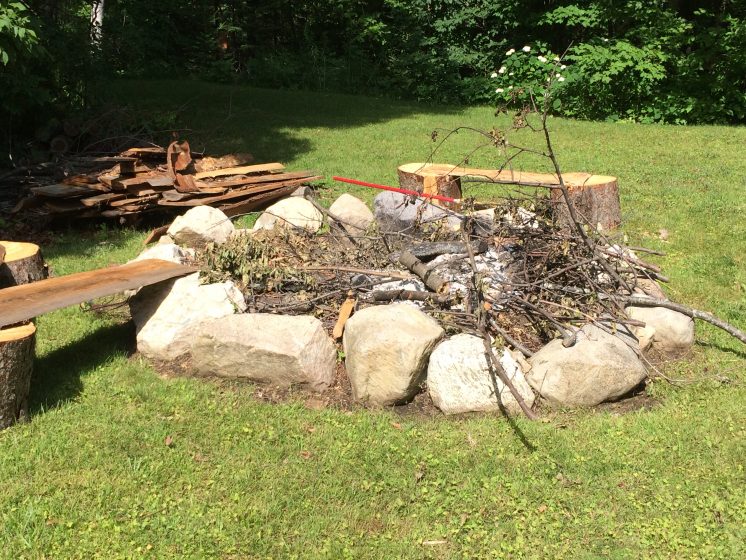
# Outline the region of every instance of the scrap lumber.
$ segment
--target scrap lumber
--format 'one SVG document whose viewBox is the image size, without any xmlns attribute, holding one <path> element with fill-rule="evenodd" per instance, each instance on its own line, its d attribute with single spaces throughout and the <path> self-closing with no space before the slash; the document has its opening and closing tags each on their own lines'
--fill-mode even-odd
<svg viewBox="0 0 746 560">
<path fill-rule="evenodd" d="M 8 241 L 0 241 L 0 251 L 5 256 L 0 261 L 0 288 L 26 284 L 47 278 L 48 272 L 38 245 L 31 243 Z"/>
<path fill-rule="evenodd" d="M 17 205 L 12 211 L 17 212 L 38 207 L 38 212 L 70 219 L 89 217 L 119 218 L 157 210 L 170 211 L 203 205 L 222 207 L 237 205 L 233 210 L 239 213 L 256 209 L 269 202 L 290 194 L 297 186 L 322 177 L 310 171 L 283 172 L 285 167 L 278 162 L 242 165 L 253 160 L 252 154 L 231 154 L 224 156 L 193 159 L 188 142 L 173 143 L 166 150 L 156 147 L 130 149 L 115 157 L 84 157 L 71 159 L 84 167 L 99 167 L 77 175 L 66 177 L 62 182 L 32 187 L 30 196 Z M 114 165 L 108 169 L 100 169 L 105 164 Z"/>
<path fill-rule="evenodd" d="M 134 289 L 196 272 L 197 268 L 156 259 L 147 259 L 111 267 L 42 280 L 29 284 L 11 287 L 0 290 L 0 327 L 22 322 L 45 313 L 105 296 L 116 294 L 129 289 Z"/>
</svg>

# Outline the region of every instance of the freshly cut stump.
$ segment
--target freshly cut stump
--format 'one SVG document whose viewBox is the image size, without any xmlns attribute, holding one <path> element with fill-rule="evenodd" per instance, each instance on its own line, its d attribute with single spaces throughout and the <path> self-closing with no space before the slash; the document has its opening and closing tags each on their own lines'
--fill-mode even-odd
<svg viewBox="0 0 746 560">
<path fill-rule="evenodd" d="M 0 330 L 0 429 L 6 428 L 18 421 L 28 419 L 28 401 L 35 349 L 35 335 L 36 329 L 33 323 Z"/>
<path fill-rule="evenodd" d="M 48 274 L 47 268 L 43 260 L 39 246 L 31 243 L 8 241 L 0 241 L 0 245 L 5 251 L 4 259 L 0 263 L 0 289 L 30 283 L 47 278 Z"/>
<path fill-rule="evenodd" d="M 617 228 L 621 222 L 621 209 L 617 179 L 610 176 L 573 174 L 567 174 L 565 178 L 570 200 L 578 213 L 578 218 L 582 224 L 585 219 L 594 229 L 600 223 L 602 230 L 611 230 Z M 560 189 L 551 189 L 551 199 L 560 222 L 567 226 L 571 226 L 572 222 L 567 205 Z"/>
<path fill-rule="evenodd" d="M 423 164 L 417 163 L 410 163 L 398 166 L 398 173 L 399 183 L 401 188 L 413 191 L 427 195 L 438 195 L 456 199 L 460 199 L 462 196 L 460 176 L 441 173 L 441 170 L 433 171 Z M 442 205 L 440 201 L 434 200 L 433 204 Z"/>
</svg>

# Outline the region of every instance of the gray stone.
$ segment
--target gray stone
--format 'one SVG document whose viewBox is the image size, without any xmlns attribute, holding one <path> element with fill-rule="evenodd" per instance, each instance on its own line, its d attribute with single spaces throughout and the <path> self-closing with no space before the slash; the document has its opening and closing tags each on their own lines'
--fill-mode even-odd
<svg viewBox="0 0 746 560">
<path fill-rule="evenodd" d="M 375 219 L 373 214 L 366 204 L 361 200 L 347 193 L 345 193 L 336 199 L 329 209 L 330 213 L 338 217 L 346 228 L 353 228 L 350 233 L 359 234 L 364 233 L 370 225 Z"/>
<path fill-rule="evenodd" d="M 414 396 L 425 375 L 430 354 L 444 332 L 437 322 L 413 306 L 405 304 L 393 304 L 366 308 L 356 313 L 346 324 L 343 340 L 347 371 L 351 384 L 354 398 L 375 405 L 387 406 L 404 402 Z"/>
<path fill-rule="evenodd" d="M 235 229 L 234 225 L 226 215 L 218 209 L 207 206 L 198 206 L 189 210 L 183 215 L 176 218 L 169 228 L 167 233 L 178 245 L 195 248 L 202 248 L 208 243 L 222 244 L 229 238 Z"/>
<path fill-rule="evenodd" d="M 395 232 L 412 231 L 421 225 L 442 222 L 450 229 L 456 231 L 460 228 L 461 220 L 440 208 L 420 198 L 414 198 L 400 193 L 385 191 L 374 197 L 374 215 L 382 232 Z"/>
<path fill-rule="evenodd" d="M 149 259 L 156 259 L 163 260 L 179 264 L 182 264 L 194 256 L 193 251 L 189 249 L 185 249 L 173 243 L 160 243 L 160 242 L 142 251 L 135 259 L 129 262 L 134 262 Z"/>
<path fill-rule="evenodd" d="M 198 324 L 205 319 L 224 317 L 247 308 L 242 294 L 232 282 L 204 285 L 199 285 L 199 272 L 188 276 L 144 287 L 130 301 L 130 311 L 137 330 L 137 349 L 144 355 L 150 358 L 160 360 L 171 360 L 184 357 L 188 354 L 191 339 Z"/>
<path fill-rule="evenodd" d="M 645 379 L 647 372 L 634 347 L 634 341 L 628 337 L 611 335 L 593 325 L 585 325 L 577 334 L 577 341 L 574 346 L 565 348 L 559 339 L 553 340 L 542 348 L 528 360 L 532 367 L 527 376 L 530 385 L 540 394 L 549 401 L 556 404 L 572 406 L 593 406 L 603 402 L 617 399 L 630 391 Z"/>
<path fill-rule="evenodd" d="M 511 391 L 492 371 L 481 338 L 467 334 L 459 334 L 439 344 L 430 356 L 427 378 L 428 391 L 435 405 L 446 414 L 452 414 L 482 411 L 500 411 L 502 406 L 509 414 L 521 414 L 521 409 Z M 533 405 L 535 396 L 526 379 L 519 363 L 507 349 L 496 351 L 504 370 L 518 392 L 529 407 Z"/>
<path fill-rule="evenodd" d="M 328 387 L 334 381 L 336 366 L 336 349 L 319 320 L 311 316 L 288 316 L 268 314 L 240 314 L 202 322 L 198 328 L 191 347 L 193 365 L 198 374 L 234 378 L 240 378 L 281 387 L 297 385 L 320 391 Z"/>
<path fill-rule="evenodd" d="M 266 209 L 263 214 L 259 217 L 253 228 L 254 231 L 265 229 L 272 230 L 275 226 L 284 227 L 295 227 L 304 229 L 312 233 L 316 232 L 320 229 L 323 222 L 323 215 L 313 204 L 304 198 L 300 197 L 290 197 L 281 200 Z"/>
<path fill-rule="evenodd" d="M 649 333 L 652 328 L 652 338 L 651 350 L 672 357 L 682 355 L 690 350 L 694 342 L 694 323 L 693 319 L 681 313 L 662 307 L 643 307 L 631 306 L 624 309 L 631 319 L 644 322 L 646 327 L 635 327 L 635 333 L 641 340 L 643 333 Z"/>
</svg>

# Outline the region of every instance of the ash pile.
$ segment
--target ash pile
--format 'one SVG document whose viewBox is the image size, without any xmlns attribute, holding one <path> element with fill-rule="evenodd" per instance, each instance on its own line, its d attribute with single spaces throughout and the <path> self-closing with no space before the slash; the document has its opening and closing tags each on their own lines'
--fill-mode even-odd
<svg viewBox="0 0 746 560">
<path fill-rule="evenodd" d="M 344 193 L 327 210 L 308 193 L 283 199 L 263 211 L 252 229 L 238 229 L 217 208 L 197 207 L 176 219 L 159 242 L 138 257 L 198 263 L 202 272 L 142 289 L 129 300 L 140 352 L 156 361 L 186 363 L 185 372 L 196 375 L 239 378 L 280 387 L 300 387 L 325 394 L 342 384 L 349 389 L 354 400 L 371 407 L 404 404 L 423 392 L 446 414 L 480 411 L 521 412 L 534 419 L 538 402 L 567 406 L 591 406 L 621 398 L 642 385 L 655 370 L 654 358 L 683 356 L 693 344 L 694 324 L 689 315 L 672 309 L 658 283 L 667 280 L 659 268 L 638 256 L 647 249 L 624 247 L 621 234 L 610 235 L 586 226 L 576 230 L 556 218 L 556 207 L 546 198 L 508 199 L 484 208 L 465 202 L 457 209 L 434 205 L 425 199 L 384 191 L 374 199 L 373 210 L 357 198 Z"/>
</svg>

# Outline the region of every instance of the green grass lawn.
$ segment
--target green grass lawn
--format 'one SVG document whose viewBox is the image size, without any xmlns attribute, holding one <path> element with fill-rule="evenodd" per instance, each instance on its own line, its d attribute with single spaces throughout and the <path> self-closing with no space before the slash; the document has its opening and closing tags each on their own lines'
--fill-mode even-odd
<svg viewBox="0 0 746 560">
<path fill-rule="evenodd" d="M 309 410 L 300 396 L 274 406 L 254 399 L 251 386 L 217 384 L 193 379 L 161 379 L 143 359 L 131 356 L 134 334 L 122 313 L 100 316 L 73 307 L 40 317 L 32 403 L 32 422 L 0 432 L 0 555 L 4 558 L 620 558 L 746 558 L 746 348 L 713 327 L 697 324 L 697 344 L 690 360 L 666 367 L 667 376 L 685 381 L 677 387 L 657 380 L 647 390 L 660 404 L 651 410 L 619 415 L 609 411 L 558 411 L 535 423 L 486 415 L 458 419 L 402 417 L 391 411 Z M 668 255 L 655 259 L 672 279 L 667 291 L 672 298 L 715 313 L 745 329 L 746 319 L 746 128 L 587 123 L 551 118 L 550 123 L 563 169 L 618 175 L 629 243 L 664 250 Z M 191 83 L 114 83 L 111 95 L 168 111 L 179 105 L 178 125 L 191 128 L 192 147 L 217 151 L 251 151 L 258 161 L 281 161 L 292 167 L 395 185 L 397 164 L 428 159 L 432 145 L 430 131 L 464 125 L 489 128 L 496 124 L 490 108 L 436 107 L 360 97 L 284 92 Z M 43 250 L 57 275 L 125 261 L 139 253 L 144 231 L 103 228 L 82 232 L 63 231 Z M 478 144 L 475 137 L 459 133 L 434 159 L 441 162 L 458 161 Z M 375 192 L 328 182 L 325 201 L 346 190 L 370 200 Z M 473 155 L 471 165 L 493 165 L 497 156 L 488 150 Z M 525 168 L 541 171 L 544 162 L 525 160 Z M 657 236 L 662 227 L 670 232 L 667 242 Z"/>
</svg>

